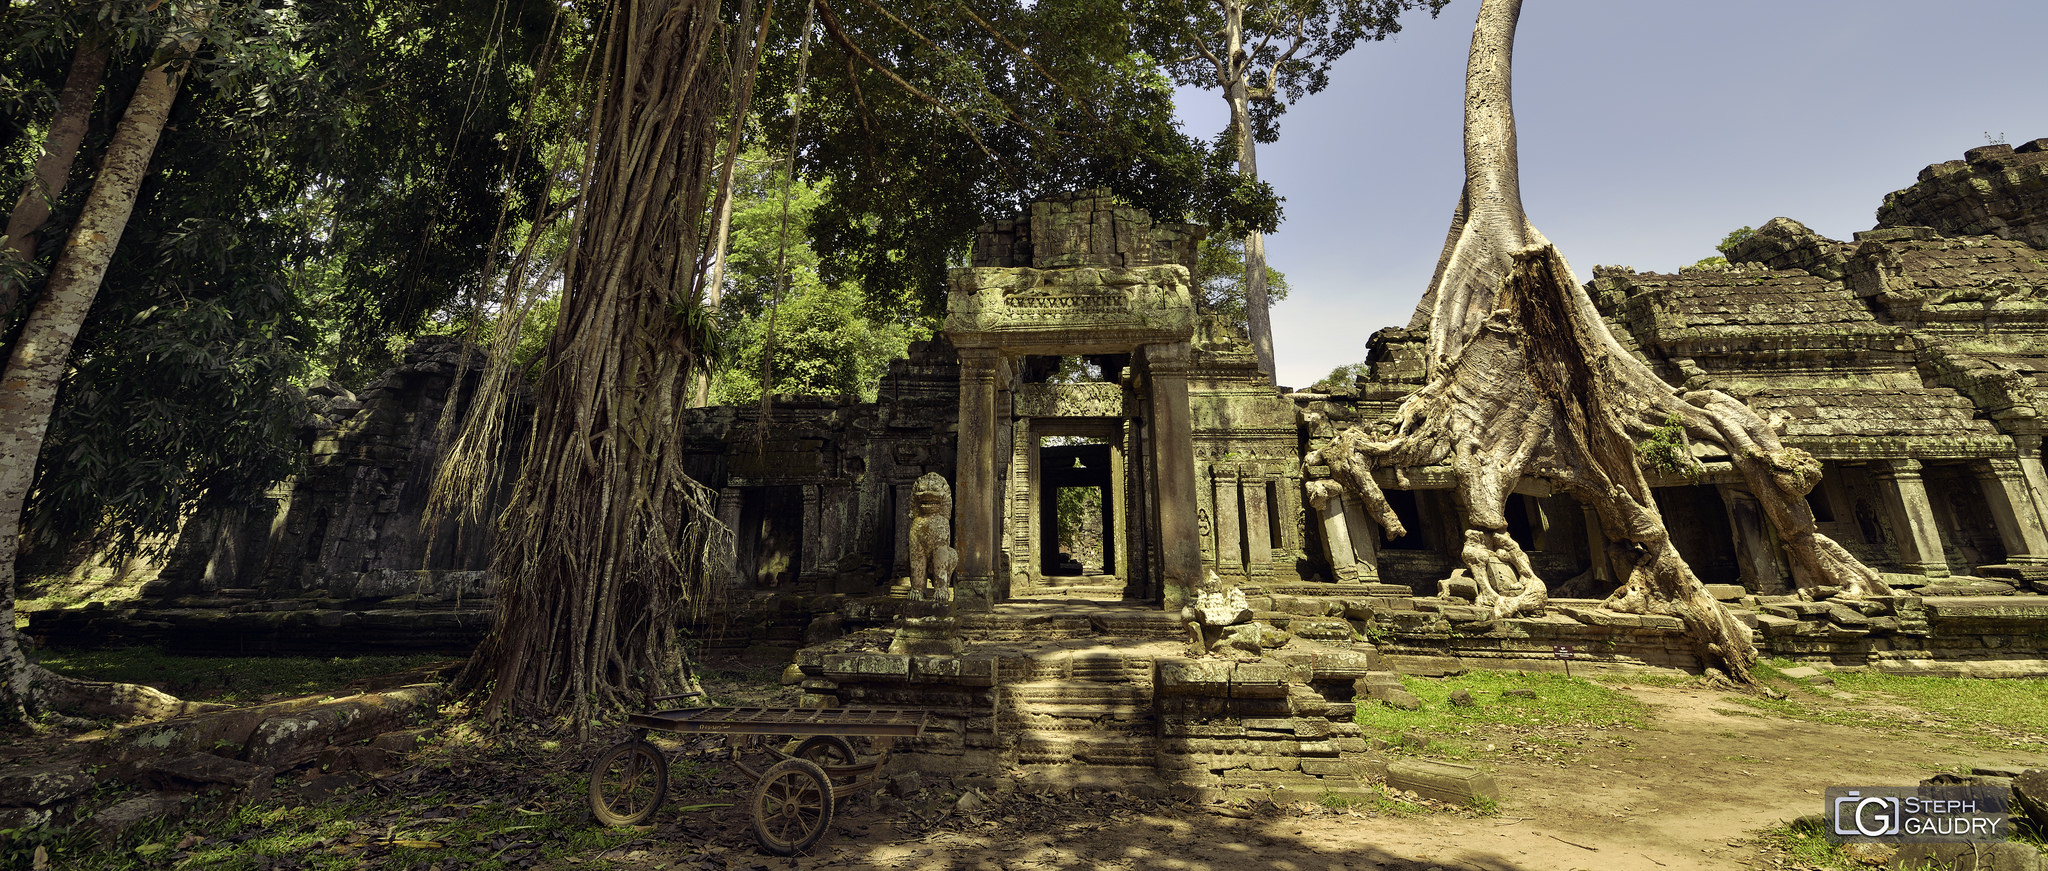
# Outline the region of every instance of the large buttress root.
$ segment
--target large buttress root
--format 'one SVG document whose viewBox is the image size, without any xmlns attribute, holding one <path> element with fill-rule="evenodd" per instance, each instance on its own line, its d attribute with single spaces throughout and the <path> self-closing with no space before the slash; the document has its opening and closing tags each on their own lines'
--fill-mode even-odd
<svg viewBox="0 0 2048 871">
<path fill-rule="evenodd" d="M 1423 307 L 1428 309 L 1430 382 L 1403 402 L 1394 431 L 1377 438 L 1356 427 L 1340 433 L 1312 459 L 1327 463 L 1335 479 L 1377 518 L 1391 539 L 1405 532 L 1372 475 L 1428 465 L 1450 464 L 1467 527 L 1459 556 L 1478 586 L 1479 603 L 1501 617 L 1541 610 L 1548 592 L 1506 530 L 1505 500 L 1522 477 L 1545 478 L 1593 509 L 1626 581 L 1604 606 L 1620 611 L 1678 618 L 1705 666 L 1747 685 L 1756 653 L 1751 631 L 1710 595 L 1673 546 L 1635 452 L 1638 441 L 1676 417 L 1691 440 L 1724 448 L 1794 555 L 1795 579 L 1805 592 L 1827 585 L 1848 596 L 1890 594 L 1879 577 L 1818 531 L 1804 496 L 1819 479 L 1819 464 L 1803 451 L 1782 446 L 1775 431 L 1744 404 L 1713 390 L 1680 395 L 1617 343 L 1560 253 L 1529 223 L 1522 209 L 1509 85 L 1512 43 L 1521 0 L 1483 0 L 1469 58 L 1465 125 L 1466 179 L 1452 231 Z"/>
</svg>

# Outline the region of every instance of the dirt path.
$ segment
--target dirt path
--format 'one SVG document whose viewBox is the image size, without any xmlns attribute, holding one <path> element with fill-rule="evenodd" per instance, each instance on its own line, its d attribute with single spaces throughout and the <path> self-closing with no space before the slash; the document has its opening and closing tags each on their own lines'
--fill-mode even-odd
<svg viewBox="0 0 2048 871">
<path fill-rule="evenodd" d="M 1504 796 L 1498 817 L 1470 817 L 1450 813 L 1409 817 L 1373 816 L 1308 807 L 1231 809 L 1137 802 L 1106 796 L 996 796 L 986 819 L 951 819 L 922 837 L 908 838 L 887 813 L 853 808 L 813 857 L 741 861 L 736 867 L 928 869 L 1131 869 L 1135 871 L 1320 871 L 1324 869 L 1479 870 L 1600 868 L 1604 871 L 1769 867 L 1749 840 L 1754 830 L 1821 810 L 1821 791 L 1830 785 L 1911 784 L 1939 770 L 1978 764 L 2048 764 L 2048 754 L 2002 755 L 1926 735 L 1732 713 L 1741 707 L 1715 691 L 1638 687 L 1627 691 L 1652 706 L 1651 728 L 1585 742 L 1581 753 L 1566 764 L 1503 762 L 1493 766 Z M 638 857 L 646 866 L 690 867 L 691 855 L 657 847 Z M 718 823 L 728 831 L 744 817 Z"/>
</svg>

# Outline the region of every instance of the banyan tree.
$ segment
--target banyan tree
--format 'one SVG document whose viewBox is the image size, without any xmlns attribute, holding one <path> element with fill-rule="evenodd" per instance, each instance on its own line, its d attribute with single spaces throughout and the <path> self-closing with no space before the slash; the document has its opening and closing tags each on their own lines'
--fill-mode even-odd
<svg viewBox="0 0 2048 871">
<path fill-rule="evenodd" d="M 1693 641 L 1705 667 L 1749 685 L 1756 654 L 1750 630 L 1713 598 L 1676 549 L 1652 496 L 1642 459 L 1661 443 L 1666 461 L 1689 466 L 1695 454 L 1723 454 L 1761 504 L 1786 546 L 1801 595 L 1890 595 L 1881 577 L 1819 531 L 1805 496 L 1819 480 L 1822 466 L 1808 452 L 1782 444 L 1778 430 L 1737 399 L 1717 390 L 1675 390 L 1618 343 L 1560 253 L 1527 219 L 1520 198 L 1516 137 L 1510 97 L 1510 59 L 1521 0 L 1483 0 L 1469 54 L 1464 125 L 1465 181 L 1444 250 L 1421 309 L 1429 313 L 1426 385 L 1402 403 L 1390 431 L 1344 430 L 1321 453 L 1336 480 L 1369 508 L 1391 539 L 1406 532 L 1374 479 L 1374 470 L 1448 465 L 1464 522 L 1461 560 L 1477 586 L 1478 604 L 1501 617 L 1538 611 L 1547 603 L 1547 589 L 1508 532 L 1505 501 L 1521 477 L 1545 479 L 1592 509 L 1610 544 L 1606 555 L 1624 582 L 1602 606 L 1614 611 L 1675 616 Z"/>
</svg>

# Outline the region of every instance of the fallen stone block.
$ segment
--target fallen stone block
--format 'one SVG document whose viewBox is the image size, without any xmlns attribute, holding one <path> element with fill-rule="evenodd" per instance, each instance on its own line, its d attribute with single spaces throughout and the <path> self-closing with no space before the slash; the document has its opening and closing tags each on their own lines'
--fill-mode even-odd
<svg viewBox="0 0 2048 871">
<path fill-rule="evenodd" d="M 143 822 L 182 817 L 185 806 L 182 799 L 152 792 L 125 800 L 100 810 L 87 819 L 85 826 L 108 839 L 114 839 Z"/>
<path fill-rule="evenodd" d="M 1528 700 L 1533 700 L 1537 698 L 1537 694 L 1534 690 L 1528 689 L 1510 689 L 1502 692 L 1503 698 L 1512 698 Z"/>
<path fill-rule="evenodd" d="M 137 768 L 144 777 L 161 788 L 176 789 L 190 789 L 216 785 L 266 795 L 275 775 L 274 769 L 238 760 L 228 759 L 208 753 L 196 753 L 172 758 L 145 761 Z"/>
<path fill-rule="evenodd" d="M 2009 806 L 2014 814 L 2023 813 L 2032 824 L 2037 833 L 2048 833 L 2048 770 L 2032 769 L 2023 772 L 2012 778 L 2014 806 Z"/>
<path fill-rule="evenodd" d="M 1890 862 L 1890 868 L 1903 869 L 1943 868 L 1949 871 L 2043 871 L 2042 855 L 2030 845 L 2014 842 L 1991 843 L 1903 843 Z"/>
<path fill-rule="evenodd" d="M 370 746 L 402 755 L 414 752 L 424 743 L 428 734 L 433 730 L 430 726 L 383 733 L 370 740 Z"/>
<path fill-rule="evenodd" d="M 0 767 L 0 806 L 17 807 L 38 807 L 50 805 L 79 795 L 91 787 L 95 781 L 80 765 L 64 763 L 33 765 L 13 765 Z"/>
<path fill-rule="evenodd" d="M 1461 688 L 1452 692 L 1449 697 L 1449 702 L 1455 707 L 1474 707 L 1477 703 L 1468 690 Z"/>
<path fill-rule="evenodd" d="M 1725 602 L 1737 601 L 1747 594 L 1747 590 L 1743 586 L 1736 584 L 1703 584 L 1708 594 L 1718 601 Z"/>
<path fill-rule="evenodd" d="M 1421 700 L 1406 690 L 1386 690 L 1380 700 L 1388 706 L 1403 710 L 1419 710 L 1422 706 Z"/>
<path fill-rule="evenodd" d="M 1476 805 L 1500 799 L 1499 789 L 1491 775 L 1471 766 L 1425 759 L 1398 759 L 1389 764 L 1387 778 L 1388 787 L 1415 793 L 1424 797 L 1453 804 Z"/>
</svg>

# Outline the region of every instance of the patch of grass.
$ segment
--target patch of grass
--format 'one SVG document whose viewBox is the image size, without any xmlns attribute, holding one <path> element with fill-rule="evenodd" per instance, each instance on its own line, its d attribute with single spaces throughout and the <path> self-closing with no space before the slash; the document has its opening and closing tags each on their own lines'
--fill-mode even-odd
<svg viewBox="0 0 2048 871">
<path fill-rule="evenodd" d="M 2048 744 L 2048 722 L 2041 713 L 2048 710 L 2048 681 L 2011 679 L 1997 680 L 1894 675 L 1876 672 L 1842 672 L 1834 675 L 1836 685 L 1849 692 L 1885 696 L 1965 729 L 1965 735 L 1974 734 L 1998 743 Z"/>
<path fill-rule="evenodd" d="M 1883 673 L 1843 671 L 1832 675 L 1836 687 L 1861 699 L 1886 702 L 1912 711 L 1837 702 L 1830 697 L 1818 698 L 1803 692 L 1777 700 L 1751 696 L 1729 696 L 1724 700 L 1770 715 L 1835 725 L 1953 736 L 1987 748 L 2006 750 L 2048 746 L 2048 724 L 2038 712 L 2048 709 L 2048 681 L 2025 679 L 1989 679 L 1904 676 Z M 1722 714 L 1750 713 L 1716 708 Z"/>
<path fill-rule="evenodd" d="M 1599 733 L 1642 728 L 1647 725 L 1647 706 L 1633 698 L 1594 681 L 1546 673 L 1477 671 L 1453 677 L 1438 679 L 1403 676 L 1403 686 L 1424 703 L 1420 710 L 1406 711 L 1369 701 L 1359 703 L 1355 718 L 1367 735 L 1377 733 L 1398 743 L 1401 733 L 1411 731 L 1430 736 L 1429 755 L 1463 760 L 1491 752 L 1511 752 L 1552 760 Z M 1478 703 L 1471 707 L 1455 707 L 1448 702 L 1451 694 L 1462 688 Z M 1507 690 L 1533 690 L 1535 698 L 1518 698 L 1502 695 Z"/>
<path fill-rule="evenodd" d="M 1865 871 L 1869 866 L 1853 857 L 1840 846 L 1827 840 L 1818 817 L 1804 817 L 1787 823 L 1781 823 L 1758 833 L 1758 841 L 1768 851 L 1789 855 L 1789 864 L 1795 867 L 1829 869 L 1833 871 Z"/>
<path fill-rule="evenodd" d="M 322 658 L 302 657 L 229 657 L 172 655 L 154 646 L 92 651 L 43 651 L 35 658 L 48 669 L 77 678 L 146 684 L 189 700 L 239 704 L 339 689 L 350 681 L 428 665 L 448 657 L 428 654 Z"/>
</svg>

